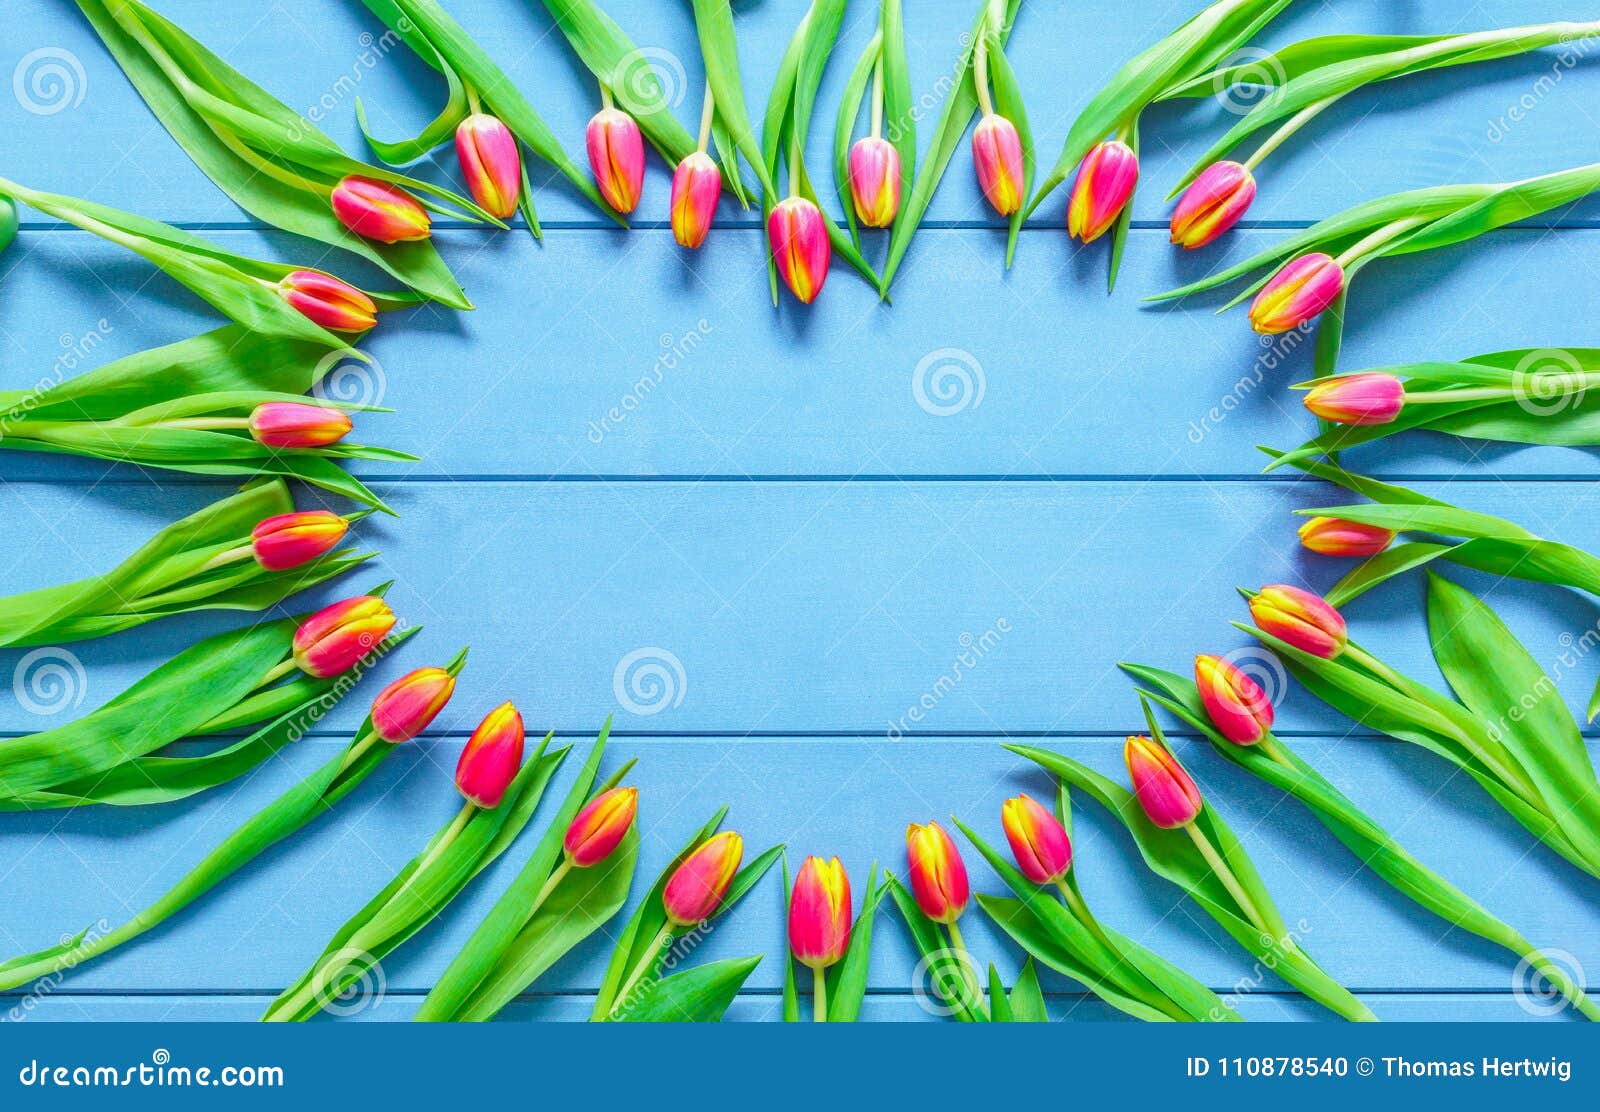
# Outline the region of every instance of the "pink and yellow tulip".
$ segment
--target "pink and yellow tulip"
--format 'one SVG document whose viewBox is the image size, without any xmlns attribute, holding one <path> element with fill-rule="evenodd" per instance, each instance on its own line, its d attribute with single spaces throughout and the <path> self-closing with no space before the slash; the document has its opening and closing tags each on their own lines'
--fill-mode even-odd
<svg viewBox="0 0 1600 1112">
<path fill-rule="evenodd" d="M 788 931 L 791 950 L 798 961 L 814 970 L 824 969 L 838 962 L 844 955 L 849 944 L 853 920 L 851 891 L 847 875 L 837 856 L 825 862 L 817 856 L 807 856 L 796 876 L 792 890 L 788 920 Z"/>
<path fill-rule="evenodd" d="M 1014 124 L 1006 118 L 991 112 L 981 119 L 974 131 L 972 141 L 972 154 L 980 187 L 985 197 L 1000 216 L 1009 216 L 1018 211 L 1023 204 L 1024 160 L 1020 137 Z"/>
<path fill-rule="evenodd" d="M 637 812 L 637 789 L 632 787 L 617 787 L 604 792 L 594 798 L 580 811 L 569 826 L 564 839 L 564 850 L 568 863 L 577 868 L 591 868 L 611 855 L 631 828 Z"/>
<path fill-rule="evenodd" d="M 325 510 L 295 512 L 272 516 L 262 520 L 252 529 L 251 544 L 253 555 L 262 568 L 269 571 L 284 571 L 300 566 L 329 552 L 346 534 L 348 523 L 343 517 Z"/>
<path fill-rule="evenodd" d="M 352 428 L 348 413 L 334 407 L 292 402 L 265 402 L 256 406 L 248 419 L 248 429 L 252 438 L 263 446 L 282 449 L 307 449 L 323 447 L 341 440 Z"/>
<path fill-rule="evenodd" d="M 1304 406 L 1318 417 L 1341 424 L 1360 426 L 1388 424 L 1397 418 L 1405 405 L 1405 386 L 1399 378 L 1385 373 L 1367 372 L 1325 379 L 1313 385 L 1304 398 Z"/>
<path fill-rule="evenodd" d="M 662 899 L 669 924 L 680 927 L 691 926 L 709 919 L 716 913 L 736 876 L 742 863 L 743 839 L 737 832 L 724 831 L 708 839 L 684 859 L 670 876 L 663 890 Z"/>
<path fill-rule="evenodd" d="M 888 140 L 877 136 L 868 136 L 856 141 L 850 149 L 848 161 L 848 179 L 855 212 L 861 223 L 869 227 L 882 228 L 890 226 L 899 210 L 902 182 L 900 153 Z"/>
<path fill-rule="evenodd" d="M 1258 743 L 1274 722 L 1274 709 L 1268 696 L 1256 682 L 1232 663 L 1216 655 L 1202 654 L 1195 657 L 1195 680 L 1200 698 L 1212 722 L 1224 737 L 1239 746 Z"/>
<path fill-rule="evenodd" d="M 342 332 L 364 332 L 376 324 L 377 305 L 363 291 L 337 278 L 313 270 L 295 270 L 281 279 L 275 288 L 288 304 L 314 323 L 326 329 Z"/>
<path fill-rule="evenodd" d="M 592 117 L 586 131 L 587 155 L 600 193 L 612 208 L 624 215 L 632 213 L 638 205 L 642 189 L 645 160 L 643 140 L 638 123 L 628 114 L 613 107 L 606 107 Z"/>
<path fill-rule="evenodd" d="M 1252 618 L 1259 629 L 1305 652 L 1326 659 L 1331 659 L 1343 652 L 1348 642 L 1347 626 L 1341 614 L 1320 596 L 1297 587 L 1281 584 L 1265 586 L 1248 601 Z"/>
<path fill-rule="evenodd" d="M 497 117 L 480 112 L 468 116 L 458 127 L 455 134 L 455 144 L 462 173 L 475 202 L 484 210 L 498 219 L 505 220 L 513 216 L 519 203 L 522 180 L 522 164 L 518 141 L 507 125 Z"/>
<path fill-rule="evenodd" d="M 1055 883 L 1066 875 L 1072 864 L 1072 846 L 1066 830 L 1050 811 L 1026 794 L 1020 794 L 1002 804 L 1002 826 L 1019 869 L 1029 880 L 1039 884 Z"/>
<path fill-rule="evenodd" d="M 1243 216 L 1253 201 L 1257 188 L 1253 175 L 1243 164 L 1231 161 L 1220 161 L 1206 168 L 1182 195 L 1170 218 L 1170 240 L 1186 249 L 1195 249 L 1210 244 L 1235 225 Z"/>
<path fill-rule="evenodd" d="M 1144 736 L 1130 736 L 1126 739 L 1124 757 L 1135 795 L 1149 820 L 1162 829 L 1173 829 L 1188 825 L 1198 816 L 1203 806 L 1200 792 L 1189 775 L 1165 747 Z"/>
<path fill-rule="evenodd" d="M 447 669 L 425 666 L 397 679 L 382 690 L 372 704 L 371 717 L 374 730 L 383 741 L 395 744 L 411 739 L 427 728 L 450 701 L 455 688 L 455 678 Z"/>
<path fill-rule="evenodd" d="M 963 913 L 970 899 L 970 889 L 967 871 L 956 845 L 944 829 L 935 821 L 925 825 L 911 824 L 906 830 L 908 877 L 913 895 L 921 911 L 936 923 L 953 924 Z"/>
<path fill-rule="evenodd" d="M 671 224 L 675 240 L 682 247 L 696 249 L 702 245 L 711 228 L 722 187 L 721 172 L 714 160 L 704 151 L 696 150 L 685 157 L 674 171 L 670 205 Z"/>
<path fill-rule="evenodd" d="M 378 646 L 396 624 L 396 617 L 385 601 L 377 596 L 357 596 L 331 605 L 306 618 L 297 629 L 291 641 L 292 658 L 300 670 L 313 677 L 328 678 L 345 672 Z"/>
<path fill-rule="evenodd" d="M 1095 146 L 1080 163 L 1068 203 L 1067 226 L 1069 234 L 1088 244 L 1110 229 L 1131 198 L 1138 181 L 1139 169 L 1137 156 L 1127 144 L 1116 140 L 1108 140 Z"/>
<path fill-rule="evenodd" d="M 491 809 L 499 805 L 521 765 L 525 739 L 523 719 L 513 703 L 507 702 L 495 708 L 480 722 L 463 749 L 455 771 L 457 789 L 468 802 L 482 809 Z"/>
<path fill-rule="evenodd" d="M 1294 259 L 1279 270 L 1258 293 L 1249 311 L 1249 318 L 1254 331 L 1263 334 L 1278 334 L 1300 326 L 1323 312 L 1336 300 L 1343 289 L 1345 277 L 1341 264 L 1326 253 L 1315 252 Z"/>
<path fill-rule="evenodd" d="M 1368 557 L 1383 551 L 1392 543 L 1396 535 L 1394 531 L 1383 527 L 1324 516 L 1318 516 L 1310 519 L 1298 529 L 1298 535 L 1303 546 L 1309 550 L 1324 555 L 1348 557 Z"/>
<path fill-rule="evenodd" d="M 339 221 L 355 234 L 384 243 L 406 242 L 427 239 L 432 228 L 428 211 L 412 196 L 394 185 L 375 179 L 352 175 L 344 178 L 334 188 L 331 195 L 332 208 Z"/>
<path fill-rule="evenodd" d="M 774 206 L 767 223 L 768 235 L 775 264 L 786 285 L 801 302 L 809 304 L 820 294 L 827 277 L 832 249 L 825 220 L 816 205 L 803 197 L 791 196 Z"/>
</svg>

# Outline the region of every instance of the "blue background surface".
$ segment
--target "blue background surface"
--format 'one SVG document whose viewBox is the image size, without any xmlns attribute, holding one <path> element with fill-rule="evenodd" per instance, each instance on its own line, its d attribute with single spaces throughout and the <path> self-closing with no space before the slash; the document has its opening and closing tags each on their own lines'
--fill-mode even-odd
<svg viewBox="0 0 1600 1112">
<path fill-rule="evenodd" d="M 0 827 L 0 953 L 32 951 L 105 917 L 116 923 L 161 893 L 226 832 L 333 752 L 385 678 L 472 644 L 473 658 L 449 711 L 333 814 L 137 944 L 73 973 L 27 1014 L 38 1019 L 251 1019 L 325 941 L 458 807 L 449 776 L 465 733 L 500 699 L 581 746 L 614 713 L 613 760 L 638 757 L 644 878 L 723 802 L 750 845 L 841 856 L 861 887 L 873 860 L 901 869 L 904 824 L 957 814 L 995 838 L 1001 799 L 1050 785 L 999 747 L 1006 737 L 1039 738 L 1119 777 L 1121 735 L 1143 727 L 1119 659 L 1185 669 L 1194 651 L 1238 648 L 1236 586 L 1278 581 L 1326 588 L 1346 567 L 1297 548 L 1291 510 L 1330 501 L 1326 487 L 1258 473 L 1257 444 L 1297 444 L 1313 426 L 1286 386 L 1309 375 L 1308 343 L 1273 366 L 1239 310 L 1214 317 L 1210 300 L 1154 309 L 1138 300 L 1369 196 L 1442 182 L 1507 180 L 1600 160 L 1600 61 L 1565 67 L 1548 53 L 1388 83 L 1351 96 L 1272 158 L 1247 223 L 1211 250 L 1182 258 L 1166 244 L 1164 191 L 1232 117 L 1212 101 L 1151 111 L 1136 220 L 1117 294 L 1104 295 L 1104 245 L 1081 249 L 1062 232 L 1065 191 L 1054 193 L 1024 233 L 1013 270 L 960 150 L 885 305 L 842 264 L 815 306 L 769 305 L 758 219 L 727 204 L 704 251 L 680 252 L 663 222 L 669 175 L 654 157 L 633 231 L 611 228 L 558 183 L 538 190 L 546 241 L 444 225 L 436 239 L 479 309 L 389 315 L 367 345 L 382 371 L 351 386 L 397 411 L 361 419 L 362 438 L 422 455 L 416 466 L 357 465 L 402 516 L 357 527 L 383 558 L 320 599 L 393 576 L 395 610 L 428 628 L 308 739 L 237 783 L 173 807 L 6 816 Z M 1425 914 L 1369 875 L 1299 806 L 1183 739 L 1178 743 L 1208 798 L 1238 829 L 1290 923 L 1306 919 L 1305 947 L 1385 1019 L 1532 1019 L 1506 954 Z M 230 249 L 368 276 L 352 258 L 259 226 L 215 189 L 157 124 L 68 0 L 8 4 L 0 80 L 41 48 L 70 54 L 70 98 L 43 114 L 0 89 L 5 176 L 196 228 Z M 1600 977 L 1600 884 L 1559 861 L 1439 760 L 1349 727 L 1298 689 L 1278 706 L 1284 736 L 1420 856 L 1525 933 Z M 1459 248 L 1371 267 L 1352 293 L 1344 368 L 1523 347 L 1593 345 L 1600 200 Z M 0 390 L 32 386 L 69 351 L 86 367 L 215 326 L 211 310 L 134 256 L 27 211 L 19 240 L 0 260 Z M 373 47 L 383 29 L 357 2 L 160 0 L 154 6 L 293 107 L 331 103 L 319 125 L 357 153 L 356 94 L 385 138 L 412 133 L 439 105 L 441 83 L 402 48 Z M 162 524 L 221 496 L 223 484 L 10 452 L 0 460 L 0 591 L 24 590 L 102 571 Z M 1424 434 L 1346 455 L 1346 463 L 1600 551 L 1593 453 L 1464 443 Z M 1196 0 L 1028 0 L 1009 48 L 1046 164 L 1078 108 L 1122 61 L 1191 14 Z M 1251 977 L 1251 960 L 1173 888 L 1146 871 L 1120 827 L 1083 802 L 1076 851 L 1085 893 L 1103 919 L 1227 992 Z M 579 153 L 595 90 L 537 3 L 458 0 L 448 5 Z M 1271 28 L 1268 46 L 1326 33 L 1462 31 L 1590 15 L 1570 0 L 1305 0 Z M 199 615 L 72 647 L 85 677 L 50 713 L 0 699 L 0 736 L 68 722 L 230 618 Z M 362 1018 L 405 1019 L 532 847 L 526 840 L 384 966 L 386 993 Z M 700 950 L 708 958 L 767 952 L 732 1016 L 775 1019 L 784 939 L 776 878 L 760 887 Z M 1600 618 L 1593 599 L 1466 575 L 1548 666 Z M 637 42 L 661 47 L 659 69 L 686 123 L 698 112 L 701 63 L 685 5 L 613 0 L 605 6 Z M 1408 577 L 1348 608 L 1357 636 L 1407 672 L 1439 682 L 1426 647 L 1419 582 Z M 581 1018 L 611 948 L 603 932 L 556 966 L 510 1014 L 523 1018 Z M 914 91 L 931 92 L 957 54 L 973 3 L 907 4 Z M 892 912 L 878 922 L 868 1017 L 918 1020 L 913 953 Z M 758 107 L 802 3 L 771 0 L 739 7 L 747 98 Z M 824 87 L 809 163 L 826 181 L 839 85 L 875 22 L 876 4 L 856 0 Z M 968 642 L 1002 623 L 1008 632 L 901 740 L 889 728 L 936 685 Z M 1250 1019 L 1326 1017 L 1271 976 L 1240 1005 Z M 666 699 L 630 691 L 619 665 L 638 651 L 679 664 Z M 975 383 L 941 416 L 918 404 L 917 383 L 953 365 Z M 1076 1019 L 1114 1015 L 1068 981 L 1047 977 L 1054 1013 Z M 1017 952 L 973 913 L 968 943 L 1011 975 Z M 670 349 L 689 349 L 620 421 L 603 422 Z M 1581 708 L 1599 661 L 1562 680 L 1569 703 Z M 455 155 L 445 148 L 422 173 L 451 181 Z M 1219 422 L 1206 414 L 1236 393 L 1243 401 Z M 20 668 L 22 653 L 4 652 L 0 681 Z"/>
</svg>

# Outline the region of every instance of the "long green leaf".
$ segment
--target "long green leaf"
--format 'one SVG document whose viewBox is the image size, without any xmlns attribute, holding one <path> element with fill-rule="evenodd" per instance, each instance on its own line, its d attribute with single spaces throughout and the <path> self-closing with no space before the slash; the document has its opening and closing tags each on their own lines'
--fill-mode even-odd
<svg viewBox="0 0 1600 1112">
<path fill-rule="evenodd" d="M 762 959 L 760 955 L 746 958 L 715 961 L 650 982 L 639 990 L 639 996 L 622 1017 L 630 1022 L 719 1022 L 734 1001 L 739 990 Z"/>
</svg>

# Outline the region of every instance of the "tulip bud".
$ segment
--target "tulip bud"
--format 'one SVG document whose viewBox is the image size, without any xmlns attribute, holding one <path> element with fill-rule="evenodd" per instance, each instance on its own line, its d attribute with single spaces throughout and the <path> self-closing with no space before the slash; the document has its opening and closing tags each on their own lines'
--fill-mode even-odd
<svg viewBox="0 0 1600 1112">
<path fill-rule="evenodd" d="M 1310 518 L 1297 532 L 1304 548 L 1324 555 L 1352 557 L 1368 557 L 1381 552 L 1392 543 L 1396 535 L 1395 531 L 1383 527 L 1323 516 Z"/>
<path fill-rule="evenodd" d="M 1199 695 L 1208 715 L 1219 732 L 1230 741 L 1239 745 L 1257 744 L 1274 723 L 1274 709 L 1270 700 L 1260 686 L 1241 670 L 1226 660 L 1213 655 L 1202 654 L 1195 657 L 1195 679 Z"/>
<path fill-rule="evenodd" d="M 333 211 L 342 224 L 357 235 L 385 243 L 423 240 L 429 238 L 431 220 L 427 211 L 414 197 L 390 183 L 354 175 L 343 178 L 333 189 L 331 199 Z"/>
<path fill-rule="evenodd" d="M 518 141 L 507 125 L 495 116 L 475 112 L 463 120 L 456 130 L 455 141 L 461 172 L 477 205 L 500 220 L 510 219 L 516 211 L 520 197 L 522 164 Z"/>
<path fill-rule="evenodd" d="M 1338 262 L 1324 253 L 1317 252 L 1298 257 L 1282 267 L 1258 293 L 1248 314 L 1253 329 L 1262 334 L 1278 334 L 1297 327 L 1320 314 L 1337 299 L 1344 286 L 1344 272 Z"/>
<path fill-rule="evenodd" d="M 991 113 L 981 119 L 974 131 L 972 141 L 973 160 L 982 193 L 1000 216 L 1009 216 L 1020 209 L 1025 199 L 1023 195 L 1024 163 L 1021 142 L 1015 125 L 1004 117 Z"/>
<path fill-rule="evenodd" d="M 1069 871 L 1072 861 L 1072 846 L 1066 830 L 1050 811 L 1024 793 L 1002 804 L 1002 825 L 1019 868 L 1028 879 L 1039 884 L 1055 883 Z"/>
<path fill-rule="evenodd" d="M 1170 218 L 1170 240 L 1186 249 L 1196 249 L 1214 241 L 1238 222 L 1252 203 L 1257 187 L 1251 172 L 1241 164 L 1233 161 L 1220 161 L 1209 166 L 1198 176 L 1181 197 Z"/>
<path fill-rule="evenodd" d="M 1139 169 L 1137 156 L 1127 144 L 1112 140 L 1100 143 L 1089 152 L 1080 164 L 1068 204 L 1067 225 L 1069 235 L 1078 237 L 1086 244 L 1108 231 L 1132 196 L 1138 180 Z"/>
<path fill-rule="evenodd" d="M 796 959 L 812 969 L 821 969 L 833 965 L 843 957 L 849 943 L 852 926 L 852 901 L 848 877 L 837 856 L 826 862 L 815 856 L 807 856 L 797 874 L 791 895 L 788 924 L 790 947 Z"/>
<path fill-rule="evenodd" d="M 1395 376 L 1383 373 L 1370 372 L 1327 378 L 1313 385 L 1304 398 L 1304 406 L 1318 417 L 1342 424 L 1363 426 L 1389 424 L 1399 415 L 1405 403 L 1403 382 Z"/>
<path fill-rule="evenodd" d="M 610 789 L 589 802 L 572 821 L 565 835 L 564 848 L 568 860 L 574 867 L 587 868 L 597 864 L 609 856 L 618 846 L 634 822 L 637 806 L 637 789 L 632 787 Z"/>
<path fill-rule="evenodd" d="M 888 227 L 896 217 L 900 204 L 901 182 L 901 163 L 898 150 L 887 140 L 880 137 L 865 137 L 854 143 L 849 152 L 848 178 L 856 215 L 865 226 L 877 228 Z"/>
<path fill-rule="evenodd" d="M 1163 746 L 1144 736 L 1129 736 L 1126 741 L 1124 757 L 1135 794 L 1150 821 L 1162 829 L 1174 829 L 1192 822 L 1202 809 L 1202 797 L 1192 779 L 1169 751 Z"/>
<path fill-rule="evenodd" d="M 383 599 L 373 596 L 357 596 L 331 605 L 304 619 L 292 638 L 292 655 L 297 666 L 304 672 L 316 678 L 328 678 L 344 672 L 379 645 L 396 623 L 395 615 Z"/>
<path fill-rule="evenodd" d="M 289 449 L 308 449 L 326 446 L 342 439 L 352 428 L 348 413 L 336 408 L 305 403 L 281 402 L 264 402 L 255 407 L 250 416 L 248 426 L 251 436 L 265 447 Z"/>
<path fill-rule="evenodd" d="M 377 306 L 363 291 L 332 276 L 311 270 L 296 270 L 286 275 L 276 287 L 280 295 L 295 309 L 314 323 L 329 330 L 344 332 L 364 332 L 376 324 Z"/>
<path fill-rule="evenodd" d="M 263 569 L 270 571 L 283 571 L 302 565 L 327 553 L 342 539 L 348 529 L 348 521 L 331 511 L 320 510 L 288 513 L 265 518 L 252 529 L 251 540 L 254 557 Z"/>
<path fill-rule="evenodd" d="M 588 158 L 600 192 L 611 207 L 621 214 L 630 214 L 637 206 L 642 189 L 645 159 L 642 135 L 637 122 L 625 112 L 615 108 L 604 108 L 592 117 L 587 127 L 586 140 Z"/>
<path fill-rule="evenodd" d="M 772 252 L 778 271 L 794 295 L 804 303 L 811 303 L 820 293 L 827 276 L 831 258 L 831 246 L 825 221 L 817 206 L 805 198 L 795 196 L 781 201 L 771 211 L 767 227 Z"/>
<path fill-rule="evenodd" d="M 1268 585 L 1248 601 L 1251 614 L 1258 628 L 1307 653 L 1330 660 L 1343 652 L 1348 640 L 1347 624 L 1338 611 L 1320 596 L 1290 585 Z"/>
<path fill-rule="evenodd" d="M 495 708 L 480 722 L 463 749 L 455 771 L 455 783 L 464 798 L 479 808 L 490 809 L 498 806 L 521 766 L 525 737 L 522 717 L 512 703 L 506 702 Z"/>
<path fill-rule="evenodd" d="M 675 239 L 680 246 L 692 249 L 700 247 L 710 230 L 722 187 L 721 172 L 713 159 L 704 151 L 693 151 L 681 161 L 674 172 L 670 206 L 671 224 Z"/>
<path fill-rule="evenodd" d="M 690 926 L 701 922 L 715 914 L 739 870 L 742 859 L 743 841 L 738 832 L 726 831 L 711 837 L 687 856 L 671 875 L 663 890 L 662 898 L 668 921 L 678 927 Z"/>
<path fill-rule="evenodd" d="M 970 891 L 966 868 L 954 842 L 936 821 L 925 825 L 910 824 L 906 830 L 908 875 L 914 897 L 922 912 L 935 922 L 947 924 L 955 922 L 962 914 L 969 901 Z"/>
<path fill-rule="evenodd" d="M 455 687 L 455 677 L 444 668 L 425 667 L 413 671 L 391 683 L 381 691 L 372 704 L 371 715 L 374 730 L 383 741 L 394 744 L 411 739 L 427 728 L 450 701 Z"/>
</svg>

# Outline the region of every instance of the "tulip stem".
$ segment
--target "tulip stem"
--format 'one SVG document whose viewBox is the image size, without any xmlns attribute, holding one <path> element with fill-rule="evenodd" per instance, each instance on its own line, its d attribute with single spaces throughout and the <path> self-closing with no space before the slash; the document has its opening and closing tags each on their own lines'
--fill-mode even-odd
<svg viewBox="0 0 1600 1112">
<path fill-rule="evenodd" d="M 884 107 L 884 60 L 883 51 L 881 45 L 874 67 L 870 123 L 870 136 L 874 139 L 881 138 Z"/>
<path fill-rule="evenodd" d="M 948 925 L 953 948 L 955 950 L 962 981 L 970 995 L 973 1006 L 977 1007 L 987 1019 L 991 1014 L 990 1009 L 986 1002 L 982 988 L 978 982 L 975 971 L 975 965 L 965 944 L 957 921 L 952 920 Z"/>
<path fill-rule="evenodd" d="M 705 85 L 697 147 L 697 151 L 704 154 L 707 150 L 712 131 L 715 108 L 714 95 L 709 81 Z"/>
<path fill-rule="evenodd" d="M 467 801 L 446 830 L 428 851 L 395 895 L 398 896 L 409 888 L 416 879 L 444 853 L 458 837 L 478 809 L 475 803 Z"/>
<path fill-rule="evenodd" d="M 294 671 L 297 665 L 292 656 L 270 669 L 256 686 L 256 690 L 266 687 Z"/>
<path fill-rule="evenodd" d="M 524 920 L 524 926 L 532 920 L 548 897 L 573 867 L 570 859 L 564 859 L 561 865 L 554 870 L 533 901 Z"/>
<path fill-rule="evenodd" d="M 1246 892 L 1236 876 L 1206 835 L 1191 821 L 1183 826 L 1217 877 L 1240 906 L 1248 919 L 1259 929 L 1265 933 L 1272 934 L 1259 910 Z"/>
<path fill-rule="evenodd" d="M 982 115 L 986 117 L 994 114 L 994 109 L 989 89 L 988 56 L 989 28 L 987 18 L 984 27 L 980 34 L 974 49 L 973 62 L 973 77 L 975 90 Z"/>
<path fill-rule="evenodd" d="M 1245 171 L 1252 171 L 1267 157 L 1304 125 L 1340 98 L 1340 94 L 1313 103 L 1302 109 L 1283 124 L 1244 162 Z"/>
<path fill-rule="evenodd" d="M 802 150 L 798 132 L 791 119 L 790 133 L 790 144 L 788 164 L 789 190 L 788 196 L 793 197 L 799 196 L 799 183 L 802 165 Z"/>
<path fill-rule="evenodd" d="M 227 418 L 223 417 L 194 417 L 192 418 L 177 418 L 153 423 L 148 427 L 155 428 L 212 431 L 242 429 L 249 429 L 250 419 L 246 417 Z"/>
<path fill-rule="evenodd" d="M 479 114 L 483 111 L 480 99 L 476 89 L 470 85 L 466 85 L 465 92 L 467 97 L 469 110 L 470 114 Z"/>
<path fill-rule="evenodd" d="M 599 88 L 601 99 L 603 109 L 611 110 L 614 106 L 612 93 L 608 86 L 601 81 Z"/>
<path fill-rule="evenodd" d="M 247 543 L 215 554 L 196 569 L 192 574 L 198 575 L 244 559 L 254 555 L 254 545 Z"/>
<path fill-rule="evenodd" d="M 341 764 L 338 775 L 341 775 L 353 765 L 369 750 L 379 737 L 376 730 L 371 730 L 361 737 L 351 746 Z"/>
<path fill-rule="evenodd" d="M 1403 392 L 1404 404 L 1444 404 L 1460 402 L 1487 401 L 1529 397 L 1531 390 L 1512 387 L 1481 386 L 1432 391 Z M 1538 378 L 1539 389 L 1574 387 L 1577 391 L 1585 391 L 1594 384 L 1595 376 L 1584 374 L 1552 374 L 1526 377 Z M 1548 400 L 1549 395 L 1534 393 L 1530 399 L 1537 402 Z"/>
<path fill-rule="evenodd" d="M 813 1016 L 814 1022 L 823 1022 L 827 1021 L 826 978 L 826 969 L 820 966 L 813 967 L 814 1012 Z"/>
<path fill-rule="evenodd" d="M 1375 230 L 1348 248 L 1335 259 L 1335 263 L 1342 269 L 1347 267 L 1364 256 L 1374 253 L 1379 248 L 1401 235 L 1433 220 L 1433 216 L 1421 216 L 1396 220 Z"/>
<path fill-rule="evenodd" d="M 615 1016 L 653 964 L 662 947 L 667 944 L 671 936 L 673 925 L 669 919 L 662 926 L 650 943 L 639 962 L 626 978 L 614 999 L 608 1016 Z"/>
<path fill-rule="evenodd" d="M 1292 763 L 1278 746 L 1270 733 L 1264 733 L 1259 743 L 1261 750 L 1268 755 L 1271 760 L 1285 768 L 1295 772 L 1299 772 L 1298 768 Z"/>
</svg>

